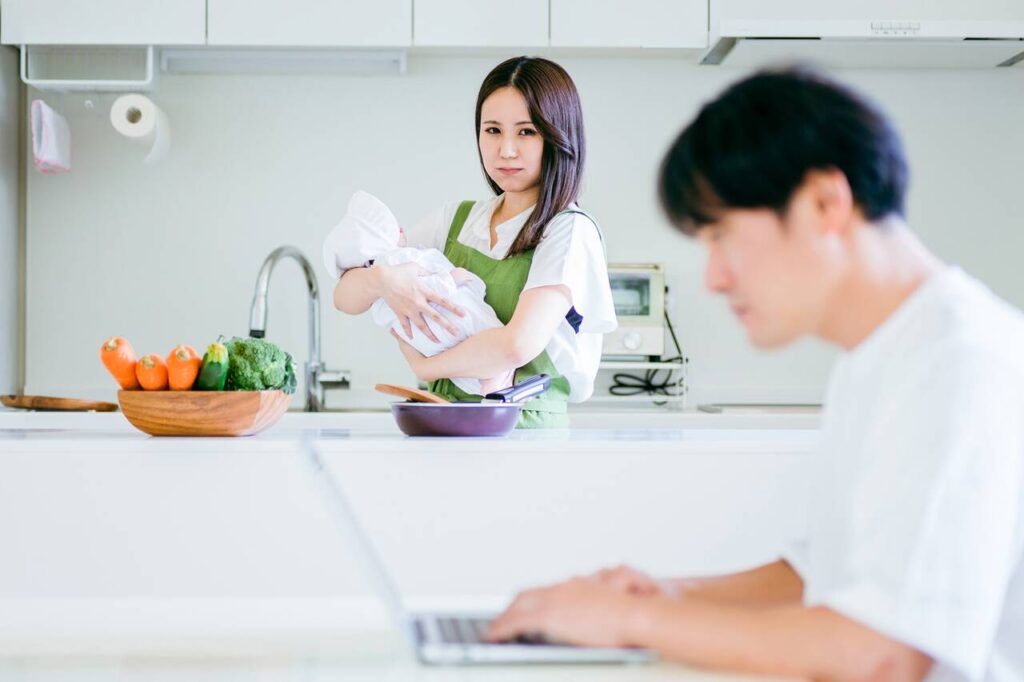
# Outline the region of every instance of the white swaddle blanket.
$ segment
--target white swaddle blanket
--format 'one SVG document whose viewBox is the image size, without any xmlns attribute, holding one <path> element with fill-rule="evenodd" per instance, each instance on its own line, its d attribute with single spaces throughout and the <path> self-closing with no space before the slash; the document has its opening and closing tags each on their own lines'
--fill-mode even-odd
<svg viewBox="0 0 1024 682">
<path fill-rule="evenodd" d="M 423 355 L 432 356 L 450 348 L 466 338 L 486 329 L 503 326 L 494 311 L 484 300 L 486 286 L 478 276 L 463 270 L 457 280 L 453 273 L 456 268 L 439 250 L 400 246 L 403 240 L 401 228 L 391 211 L 377 198 L 360 190 L 350 200 L 345 215 L 329 234 L 323 245 L 323 261 L 333 278 L 338 278 L 347 269 L 364 266 L 372 262 L 391 266 L 415 262 L 427 272 L 422 277 L 427 286 L 463 309 L 466 314 L 461 317 L 437 305 L 433 307 L 459 331 L 455 336 L 429 319 L 425 322 L 440 342 L 433 342 L 414 326 L 412 339 L 407 338 L 397 316 L 382 298 L 371 305 L 371 315 L 378 325 L 392 329 Z M 458 377 L 451 380 L 457 387 L 470 394 L 481 394 L 481 381 L 475 378 Z M 511 384 L 512 372 L 500 381 L 498 388 Z"/>
</svg>

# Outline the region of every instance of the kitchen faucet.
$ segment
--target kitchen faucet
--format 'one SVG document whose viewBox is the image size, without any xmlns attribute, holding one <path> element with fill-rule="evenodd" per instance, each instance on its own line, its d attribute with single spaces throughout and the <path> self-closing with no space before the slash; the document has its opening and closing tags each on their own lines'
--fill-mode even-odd
<svg viewBox="0 0 1024 682">
<path fill-rule="evenodd" d="M 314 270 L 309 262 L 298 249 L 292 246 L 281 246 L 270 253 L 262 264 L 258 276 L 250 313 L 250 336 L 254 338 L 264 338 L 266 330 L 267 310 L 267 297 L 271 274 L 277 262 L 283 258 L 290 257 L 298 262 L 304 273 L 309 294 L 309 347 L 308 360 L 305 366 L 306 412 L 317 412 L 324 409 L 324 394 L 326 388 L 349 388 L 349 380 L 346 371 L 332 372 L 324 368 L 321 359 L 320 314 L 318 286 Z"/>
</svg>

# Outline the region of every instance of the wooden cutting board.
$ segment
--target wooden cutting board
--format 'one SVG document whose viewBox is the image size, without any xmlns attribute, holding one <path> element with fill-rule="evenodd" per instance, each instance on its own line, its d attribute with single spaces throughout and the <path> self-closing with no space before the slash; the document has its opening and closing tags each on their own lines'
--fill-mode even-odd
<svg viewBox="0 0 1024 682">
<path fill-rule="evenodd" d="M 0 402 L 7 407 L 43 411 L 89 411 L 108 412 L 115 411 L 119 408 L 116 403 L 44 396 L 18 395 L 4 395 L 0 397 Z"/>
</svg>

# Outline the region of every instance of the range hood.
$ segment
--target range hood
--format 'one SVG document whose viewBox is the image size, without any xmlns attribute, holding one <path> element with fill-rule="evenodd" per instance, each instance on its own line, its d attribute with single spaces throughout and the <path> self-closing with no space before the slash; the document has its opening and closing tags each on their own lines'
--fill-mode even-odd
<svg viewBox="0 0 1024 682">
<path fill-rule="evenodd" d="M 711 45 L 702 57 L 702 63 L 748 68 L 787 61 L 809 61 L 826 67 L 869 68 L 980 68 L 1009 67 L 1024 61 L 1024 0 L 845 0 L 828 4 L 817 0 L 712 0 L 710 5 Z"/>
</svg>

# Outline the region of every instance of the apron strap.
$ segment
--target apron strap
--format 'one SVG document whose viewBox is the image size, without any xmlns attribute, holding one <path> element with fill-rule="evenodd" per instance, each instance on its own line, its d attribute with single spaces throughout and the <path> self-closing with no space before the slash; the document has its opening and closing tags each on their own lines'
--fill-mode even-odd
<svg viewBox="0 0 1024 682">
<path fill-rule="evenodd" d="M 601 241 L 602 248 L 605 253 L 607 259 L 607 250 L 606 245 L 603 239 L 603 234 L 599 224 L 598 223 L 595 218 L 588 213 L 580 209 L 572 208 L 566 208 L 555 215 L 555 216 L 570 213 L 578 214 L 587 218 L 594 226 Z"/>
<path fill-rule="evenodd" d="M 468 200 L 460 203 L 457 209 L 447 235 L 444 252 L 448 254 L 451 244 L 456 243 L 468 216 L 475 203 L 474 201 Z"/>
</svg>

